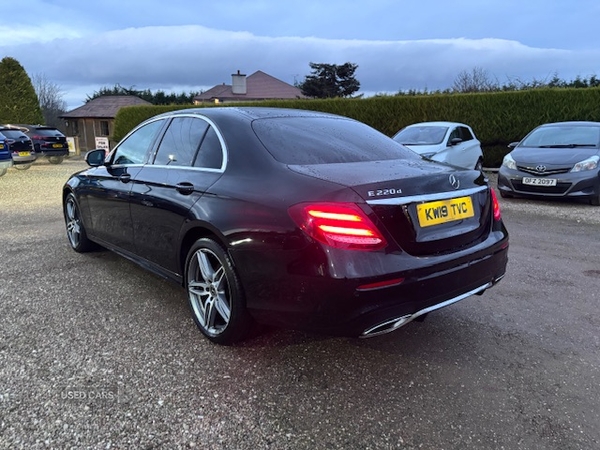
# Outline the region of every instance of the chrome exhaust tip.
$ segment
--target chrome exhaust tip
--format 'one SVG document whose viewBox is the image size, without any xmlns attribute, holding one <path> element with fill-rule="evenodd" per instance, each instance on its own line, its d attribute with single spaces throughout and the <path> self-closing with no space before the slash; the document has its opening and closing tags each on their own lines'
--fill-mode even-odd
<svg viewBox="0 0 600 450">
<path fill-rule="evenodd" d="M 482 293 L 494 284 L 494 282 L 489 282 L 481 286 L 468 292 L 440 303 L 421 310 L 415 313 L 391 319 L 371 327 L 361 333 L 360 338 L 368 338 L 386 334 L 392 332 L 425 314 L 450 305 L 473 295 Z"/>
</svg>

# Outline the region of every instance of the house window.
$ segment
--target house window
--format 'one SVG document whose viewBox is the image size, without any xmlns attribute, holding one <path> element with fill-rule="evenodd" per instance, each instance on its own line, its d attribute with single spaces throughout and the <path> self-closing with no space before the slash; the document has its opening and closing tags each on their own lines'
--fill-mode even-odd
<svg viewBox="0 0 600 450">
<path fill-rule="evenodd" d="M 73 132 L 73 136 L 75 136 L 79 135 L 79 122 L 78 120 L 74 120 L 73 122 L 72 120 Z"/>
<path fill-rule="evenodd" d="M 100 135 L 103 136 L 109 136 L 109 122 L 107 121 L 100 121 Z"/>
</svg>

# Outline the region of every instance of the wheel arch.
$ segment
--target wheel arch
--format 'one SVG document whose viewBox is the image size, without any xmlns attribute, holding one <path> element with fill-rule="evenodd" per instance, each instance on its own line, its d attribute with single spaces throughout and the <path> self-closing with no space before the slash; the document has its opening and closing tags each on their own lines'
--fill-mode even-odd
<svg viewBox="0 0 600 450">
<path fill-rule="evenodd" d="M 224 250 L 229 254 L 229 253 L 225 238 L 215 231 L 204 225 L 198 224 L 198 225 L 186 231 L 181 240 L 179 259 L 180 272 L 182 275 L 182 285 L 185 286 L 186 280 L 185 265 L 190 250 L 196 241 L 202 238 L 209 238 L 213 240 L 223 247 Z M 233 261 L 230 254 L 230 258 L 233 265 Z"/>
</svg>

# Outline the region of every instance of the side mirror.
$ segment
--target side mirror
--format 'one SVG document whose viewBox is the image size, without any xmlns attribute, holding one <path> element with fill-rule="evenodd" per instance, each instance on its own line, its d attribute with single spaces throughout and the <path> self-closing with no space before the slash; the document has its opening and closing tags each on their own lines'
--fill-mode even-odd
<svg viewBox="0 0 600 450">
<path fill-rule="evenodd" d="M 509 144 L 508 145 L 507 147 L 511 149 L 514 149 L 520 142 L 516 141 L 518 142 L 513 142 Z"/>
<path fill-rule="evenodd" d="M 452 138 L 449 143 L 449 146 L 453 146 L 458 144 L 462 142 L 462 139 L 457 137 L 458 138 Z"/>
<path fill-rule="evenodd" d="M 103 149 L 93 149 L 95 150 L 88 151 L 85 156 L 85 160 L 88 165 L 92 167 L 96 167 L 104 165 L 106 155 L 106 151 Z"/>
</svg>

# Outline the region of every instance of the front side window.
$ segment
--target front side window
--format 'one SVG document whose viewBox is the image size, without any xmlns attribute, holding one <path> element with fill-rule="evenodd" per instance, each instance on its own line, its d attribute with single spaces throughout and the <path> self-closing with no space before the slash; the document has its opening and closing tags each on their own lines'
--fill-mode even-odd
<svg viewBox="0 0 600 450">
<path fill-rule="evenodd" d="M 209 126 L 206 121 L 192 117 L 175 117 L 171 122 L 165 134 L 157 151 L 154 162 L 155 165 L 188 166 L 192 166 L 196 152 Z"/>
<path fill-rule="evenodd" d="M 458 138 L 460 139 L 461 137 L 459 128 L 454 128 L 450 134 L 447 144 L 449 147 L 451 144 L 453 139 Z"/>
<path fill-rule="evenodd" d="M 145 125 L 139 128 L 121 142 L 115 150 L 115 154 L 113 160 L 113 164 L 142 164 L 145 160 L 146 154 L 151 147 L 159 130 L 163 126 L 164 120 L 156 120 Z"/>
</svg>

